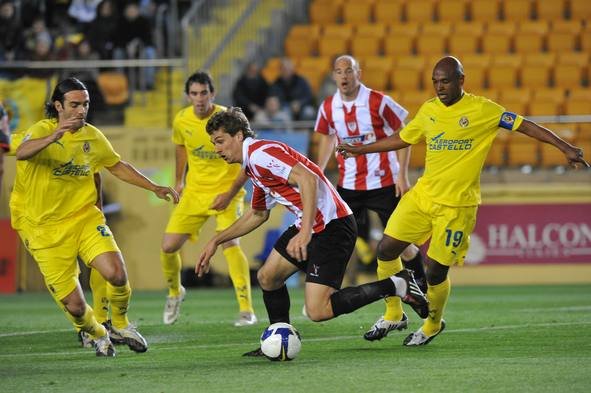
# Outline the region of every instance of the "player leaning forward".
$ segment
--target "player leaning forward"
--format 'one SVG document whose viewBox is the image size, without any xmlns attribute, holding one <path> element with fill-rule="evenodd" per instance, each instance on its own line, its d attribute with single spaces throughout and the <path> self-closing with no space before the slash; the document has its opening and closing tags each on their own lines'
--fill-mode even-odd
<svg viewBox="0 0 591 393">
<path fill-rule="evenodd" d="M 99 272 L 107 280 L 107 296 L 112 307 L 113 333 L 122 338 L 133 351 L 146 352 L 147 342 L 127 318 L 131 290 L 123 258 L 101 212 L 95 205 L 97 197 L 93 174 L 104 168 L 123 181 L 154 192 L 161 199 L 178 201 L 178 195 L 172 188 L 156 185 L 120 158 L 104 135 L 95 127 L 85 122 L 90 102 L 87 88 L 76 78 L 69 78 L 58 83 L 46 108 L 47 119 L 39 121 L 28 129 L 16 151 L 16 158 L 25 164 L 17 166 L 16 181 L 22 183 L 24 192 L 22 204 L 28 208 L 20 212 L 19 222 L 15 226 L 25 245 L 38 264 L 47 287 L 55 300 L 78 330 L 88 333 L 94 341 L 97 356 L 114 356 L 115 352 L 105 327 L 96 321 L 91 307 L 87 304 L 78 279 L 77 257 Z"/>
<path fill-rule="evenodd" d="M 269 218 L 270 209 L 279 202 L 296 215 L 295 223 L 280 236 L 266 261 L 257 273 L 270 323 L 289 322 L 290 302 L 285 280 L 300 269 L 306 273 L 305 304 L 308 315 L 314 321 L 328 320 L 342 314 L 348 313 L 377 300 L 389 296 L 399 296 L 423 318 L 427 316 L 427 302 L 411 274 L 406 270 L 388 278 L 356 287 L 340 289 L 347 263 L 354 248 L 357 235 L 357 227 L 351 211 L 317 165 L 285 144 L 275 141 L 255 139 L 247 119 L 239 108 L 231 108 L 213 115 L 207 125 L 207 130 L 218 154 L 229 163 L 241 163 L 245 173 L 254 181 L 251 209 L 228 228 L 214 236 L 206 245 L 196 265 L 196 273 L 201 276 L 209 270 L 209 261 L 220 244 L 253 231 Z M 261 351 L 255 350 L 247 355 L 259 355 Z"/>
</svg>

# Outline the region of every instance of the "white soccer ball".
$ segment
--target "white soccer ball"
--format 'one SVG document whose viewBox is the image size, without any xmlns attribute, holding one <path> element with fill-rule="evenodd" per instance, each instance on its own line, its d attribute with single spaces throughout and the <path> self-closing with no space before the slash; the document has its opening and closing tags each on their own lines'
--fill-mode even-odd
<svg viewBox="0 0 591 393">
<path fill-rule="evenodd" d="M 301 349 L 301 341 L 299 332 L 291 325 L 287 323 L 275 323 L 266 328 L 263 332 L 260 339 L 261 349 L 264 355 L 269 359 L 275 361 L 288 361 L 293 359 L 297 356 Z"/>
</svg>

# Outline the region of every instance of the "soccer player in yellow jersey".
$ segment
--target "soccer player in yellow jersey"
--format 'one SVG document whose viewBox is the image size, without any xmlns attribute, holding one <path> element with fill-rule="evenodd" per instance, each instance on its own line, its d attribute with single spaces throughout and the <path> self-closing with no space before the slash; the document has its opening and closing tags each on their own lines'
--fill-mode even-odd
<svg viewBox="0 0 591 393">
<path fill-rule="evenodd" d="M 403 344 L 407 346 L 426 345 L 445 328 L 443 312 L 450 293 L 449 267 L 455 264 L 462 265 L 469 245 L 469 237 L 475 225 L 477 209 L 480 200 L 480 175 L 485 159 L 499 128 L 519 132 L 543 142 L 551 144 L 563 152 L 570 165 L 574 167 L 590 165 L 583 159 L 583 151 L 563 140 L 551 131 L 524 118 L 483 97 L 471 95 L 463 91 L 464 75 L 463 68 L 458 58 L 447 56 L 438 61 L 432 73 L 433 84 L 437 96 L 424 103 L 413 120 L 401 132 L 372 144 L 354 146 L 345 144 L 338 145 L 337 150 L 346 157 L 373 152 L 399 150 L 425 139 L 427 148 L 424 174 L 410 191 L 404 195 L 389 221 L 378 249 L 381 260 L 394 260 L 411 243 L 421 244 L 431 238 L 428 251 L 427 270 L 429 313 L 421 328 L 404 339 Z"/>
<path fill-rule="evenodd" d="M 100 210 L 96 206 L 97 197 L 94 174 L 103 167 L 121 180 L 153 192 L 161 199 L 178 201 L 178 194 L 172 188 L 156 185 L 119 157 L 103 134 L 95 127 L 85 122 L 90 102 L 88 92 L 83 83 L 73 77 L 58 82 L 46 107 L 47 119 L 38 122 L 27 130 L 15 152 L 18 161 L 15 184 L 20 184 L 19 201 L 11 201 L 11 212 L 17 216 L 15 227 L 28 250 L 37 262 L 47 287 L 57 303 L 61 306 L 76 329 L 85 332 L 93 339 L 97 356 L 115 356 L 115 351 L 105 327 L 97 322 L 91 307 L 87 304 L 78 279 L 77 258 L 100 273 L 107 282 L 107 296 L 112 309 L 112 333 L 122 340 L 135 352 L 145 352 L 148 347 L 146 340 L 129 321 L 127 315 L 131 293 L 124 260 Z"/>
<path fill-rule="evenodd" d="M 8 122 L 8 117 L 6 112 L 3 106 L 0 102 L 0 192 L 2 188 L 2 184 L 3 172 L 4 154 L 10 150 L 10 144 L 9 140 L 10 132 Z"/>
<path fill-rule="evenodd" d="M 179 251 L 187 239 L 196 237 L 209 217 L 216 217 L 216 231 L 221 231 L 227 228 L 242 215 L 244 192 L 243 186 L 246 178 L 239 164 L 228 164 L 216 153 L 205 128 L 208 120 L 215 113 L 226 109 L 214 103 L 214 86 L 210 75 L 205 72 L 197 72 L 188 77 L 185 83 L 185 92 L 191 105 L 181 110 L 174 119 L 172 140 L 176 147 L 176 191 L 182 195 L 170 218 L 163 237 L 161 253 L 161 264 L 168 287 L 168 294 L 163 315 L 163 322 L 168 325 L 174 323 L 180 315 L 180 306 L 185 296 L 185 290 L 180 282 L 181 260 Z M 236 239 L 222 244 L 223 253 L 228 263 L 230 277 L 233 283 L 239 306 L 239 316 L 233 325 L 238 326 L 252 325 L 257 322 L 252 305 L 249 264 Z"/>
</svg>

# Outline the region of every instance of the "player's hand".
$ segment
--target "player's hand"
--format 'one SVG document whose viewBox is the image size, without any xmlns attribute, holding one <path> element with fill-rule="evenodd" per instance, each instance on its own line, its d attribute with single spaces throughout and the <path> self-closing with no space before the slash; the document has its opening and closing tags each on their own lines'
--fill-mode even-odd
<svg viewBox="0 0 591 393">
<path fill-rule="evenodd" d="M 408 180 L 405 176 L 401 176 L 399 175 L 396 181 L 395 185 L 396 193 L 396 197 L 400 198 L 401 197 L 410 190 L 410 184 Z"/>
<path fill-rule="evenodd" d="M 588 168 L 591 166 L 583 157 L 584 153 L 583 149 L 573 146 L 569 151 L 565 152 L 567 158 L 570 166 L 576 169 L 580 168 L 578 167 Z"/>
<path fill-rule="evenodd" d="M 286 250 L 288 254 L 300 262 L 308 259 L 307 247 L 312 238 L 310 233 L 307 234 L 300 232 L 293 237 L 288 243 Z"/>
<path fill-rule="evenodd" d="M 229 193 L 221 193 L 223 194 L 218 194 L 209 208 L 214 210 L 221 211 L 227 208 L 230 203 L 232 199 Z"/>
<path fill-rule="evenodd" d="M 184 189 L 184 182 L 180 182 L 175 185 L 174 189 L 177 193 L 179 196 L 183 194 L 182 193 Z"/>
<path fill-rule="evenodd" d="M 337 153 L 341 155 L 346 159 L 347 158 L 354 157 L 361 154 L 359 150 L 360 150 L 360 145 L 354 145 L 349 143 L 345 143 L 343 144 L 339 144 L 336 148 Z"/>
<path fill-rule="evenodd" d="M 195 267 L 195 272 L 199 278 L 200 277 L 209 272 L 210 266 L 210 261 L 211 257 L 215 254 L 217 247 L 216 243 L 214 241 L 210 240 L 206 245 L 203 250 L 199 257 Z"/>
<path fill-rule="evenodd" d="M 84 117 L 73 117 L 68 119 L 62 120 L 58 123 L 58 126 L 56 130 L 53 135 L 57 138 L 54 140 L 59 140 L 65 132 L 71 132 L 76 131 L 85 125 L 85 121 Z"/>
<path fill-rule="evenodd" d="M 153 192 L 159 198 L 168 201 L 170 201 L 172 197 L 172 199 L 174 204 L 177 204 L 179 201 L 179 195 L 172 187 L 156 186 L 156 187 Z"/>
</svg>

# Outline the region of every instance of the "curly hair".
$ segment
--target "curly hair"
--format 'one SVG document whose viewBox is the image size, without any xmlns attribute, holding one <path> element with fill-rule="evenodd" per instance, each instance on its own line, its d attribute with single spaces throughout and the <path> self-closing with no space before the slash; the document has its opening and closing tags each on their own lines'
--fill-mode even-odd
<svg viewBox="0 0 591 393">
<path fill-rule="evenodd" d="M 206 128 L 207 133 L 210 135 L 217 130 L 222 129 L 227 133 L 233 136 L 241 131 L 244 137 L 255 137 L 255 134 L 251 128 L 247 118 L 239 107 L 230 107 L 224 111 L 218 112 L 211 117 L 207 123 Z"/>
</svg>

